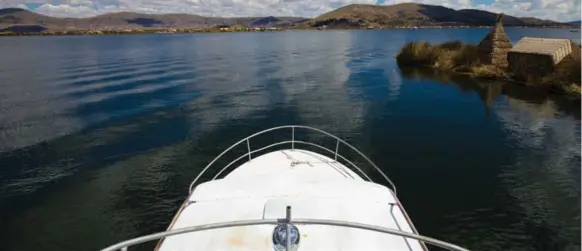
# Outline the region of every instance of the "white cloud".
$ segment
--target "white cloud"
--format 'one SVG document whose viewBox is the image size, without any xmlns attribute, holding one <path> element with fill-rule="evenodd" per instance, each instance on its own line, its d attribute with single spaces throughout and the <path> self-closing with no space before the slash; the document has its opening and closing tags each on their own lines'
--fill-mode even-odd
<svg viewBox="0 0 582 251">
<path fill-rule="evenodd" d="M 44 4 L 35 9 L 38 13 L 48 14 L 52 16 L 64 17 L 71 16 L 92 16 L 101 13 L 93 8 L 89 6 L 83 5 L 71 5 L 61 4 L 57 5 L 49 4 Z"/>
<path fill-rule="evenodd" d="M 28 9 L 28 7 L 24 4 L 17 4 L 16 7 L 23 9 Z"/>
<path fill-rule="evenodd" d="M 525 17 L 533 17 L 545 19 L 549 19 L 559 21 L 572 21 L 581 19 L 581 9 L 580 0 L 500 0 L 496 0 L 490 5 L 481 5 L 475 6 L 476 8 L 494 12 L 503 12 L 510 15 Z"/>
<path fill-rule="evenodd" d="M 68 0 L 63 2 L 66 4 L 69 5 L 92 5 L 92 2 L 94 1 L 88 0 Z"/>
<path fill-rule="evenodd" d="M 499 13 L 502 12 L 506 14 L 521 17 L 533 17 L 561 21 L 572 21 L 581 19 L 581 11 L 580 0 L 493 0 L 491 4 L 487 5 L 483 4 L 474 4 L 472 0 L 389 0 L 385 3 L 392 4 L 406 2 L 413 2 L 436 5 L 440 5 L 455 9 L 465 9 L 469 8 L 478 9 Z"/>
<path fill-rule="evenodd" d="M 0 8 L 7 7 L 23 7 L 25 3 L 43 4 L 35 11 L 54 16 L 71 16 L 80 17 L 118 11 L 130 11 L 150 13 L 187 13 L 211 16 L 257 16 L 280 15 L 313 17 L 341 6 L 354 3 L 375 4 L 377 0 L 0 0 Z M 473 8 L 496 12 L 504 12 L 508 14 L 523 17 L 533 17 L 563 21 L 580 20 L 580 0 L 492 0 L 492 4 L 476 4 L 474 0 L 386 0 L 383 4 L 392 4 L 406 2 L 415 2 L 443 6 L 456 9 Z"/>
</svg>

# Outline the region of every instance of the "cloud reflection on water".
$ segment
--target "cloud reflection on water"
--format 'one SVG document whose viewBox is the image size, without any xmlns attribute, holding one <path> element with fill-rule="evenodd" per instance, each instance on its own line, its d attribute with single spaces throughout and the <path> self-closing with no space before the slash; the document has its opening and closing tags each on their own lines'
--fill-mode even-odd
<svg viewBox="0 0 582 251">
<path fill-rule="evenodd" d="M 505 163 L 497 173 L 495 179 L 502 184 L 502 190 L 495 187 L 490 191 L 496 199 L 489 201 L 489 195 L 483 195 L 483 199 L 491 204 L 482 205 L 480 209 L 467 211 L 459 210 L 447 216 L 448 221 L 454 222 L 445 228 L 446 235 L 450 240 L 466 242 L 469 248 L 497 249 L 501 247 L 513 250 L 530 250 L 523 246 L 521 241 L 543 245 L 542 250 L 580 250 L 580 224 L 572 219 L 580 219 L 580 120 L 575 115 L 577 102 L 571 102 L 526 88 L 503 83 L 476 81 L 471 79 L 443 74 L 429 70 L 409 69 L 405 68 L 401 70 L 406 77 L 432 79 L 447 84 L 454 84 L 462 91 L 476 92 L 485 105 L 500 124 L 506 138 L 506 143 L 513 151 L 513 157 Z M 500 209 L 496 202 L 504 200 L 512 202 Z M 501 156 L 491 156 L 496 159 Z M 521 242 L 515 242 L 518 237 Z"/>
<path fill-rule="evenodd" d="M 580 219 L 580 173 L 579 165 L 580 157 L 580 122 L 572 117 L 560 115 L 554 103 L 549 100 L 539 104 L 533 104 L 507 97 L 507 104 L 494 110 L 496 114 L 508 130 L 511 140 L 517 144 L 518 149 L 524 149 L 516 152 L 515 163 L 505 168 L 498 176 L 505 185 L 510 196 L 515 199 L 515 210 L 521 213 L 525 216 L 521 224 L 525 227 L 534 228 L 536 232 L 543 233 L 544 237 L 531 236 L 530 238 L 546 238 L 546 249 L 573 250 L 580 250 L 580 228 L 579 221 L 574 223 L 571 219 L 576 218 Z M 579 235 L 571 235 L 577 231 Z"/>
<path fill-rule="evenodd" d="M 122 238 L 164 229 L 179 204 L 191 179 L 211 159 L 237 139 L 265 128 L 287 123 L 312 125 L 341 136 L 357 138 L 358 148 L 386 165 L 409 193 L 408 201 L 421 201 L 409 211 L 416 211 L 419 225 L 429 226 L 443 217 L 456 217 L 450 227 L 435 226 L 438 231 L 456 233 L 461 244 L 475 242 L 491 250 L 510 240 L 514 248 L 524 244 L 520 238 L 529 238 L 523 224 L 542 219 L 553 224 L 550 230 L 567 236 L 575 226 L 562 222 L 574 218 L 569 214 L 579 211 L 570 200 L 578 190 L 572 189 L 577 181 L 568 175 L 580 154 L 569 156 L 578 145 L 579 126 L 562 103 L 554 100 L 546 107 L 531 104 L 545 104 L 507 93 L 508 98 L 477 83 L 457 84 L 465 95 L 458 95 L 455 88 L 423 86 L 401 78 L 392 57 L 410 31 L 347 31 L 127 36 L 93 37 L 99 40 L 88 47 L 66 47 L 52 56 L 67 63 L 54 68 L 53 77 L 46 77 L 59 106 L 50 107 L 76 119 L 71 124 L 83 127 L 65 136 L 59 136 L 59 130 L 69 127 L 34 129 L 41 135 L 55 137 L 40 145 L 33 139 L 27 143 L 30 147 L 0 155 L 0 166 L 11 166 L 2 170 L 2 195 L 14 195 L 18 200 L 1 200 L 0 209 L 12 220 L 7 224 L 15 235 L 39 240 L 31 243 L 5 242 L 5 246 L 53 249 L 90 246 L 98 248 Z M 473 183 L 488 182 L 479 169 L 455 168 L 454 164 L 497 164 L 495 153 L 489 146 L 499 146 L 510 155 L 517 156 L 502 166 L 485 166 L 503 185 L 490 183 L 483 187 Z M 507 192 L 516 206 L 510 210 L 502 199 L 495 200 L 503 209 L 481 206 L 482 200 L 464 200 L 462 191 L 482 193 L 501 191 L 500 198 Z M 518 211 L 531 216 L 517 225 L 508 227 L 508 215 Z M 471 186 L 466 189 L 429 182 L 433 179 L 445 182 L 465 182 Z M 494 112 L 484 122 L 481 116 L 479 99 Z M 523 110 L 548 110 L 549 116 L 541 119 Z M 93 52 L 74 60 L 69 58 L 91 47 Z M 489 229 L 497 219 L 502 227 L 492 234 Z M 433 184 L 447 195 L 435 198 Z M 80 241 L 96 232 L 102 235 L 89 241 Z M 458 153 L 450 153 L 450 146 L 471 143 L 456 149 Z M 52 99 L 50 94 L 40 93 L 39 100 Z M 437 215 L 427 215 L 424 206 L 430 207 Z M 455 213 L 456 204 L 470 204 Z M 32 106 L 40 111 L 39 118 L 51 113 Z M 424 179 L 430 185 L 409 182 Z M 113 224 L 118 228 L 118 232 L 108 230 Z M 28 227 L 38 223 L 46 224 L 37 228 Z M 75 231 L 46 231 L 79 228 Z M 427 172 L 433 172 L 435 177 L 425 177 Z M 566 206 L 548 205 L 555 202 Z M 414 192 L 425 189 L 426 194 Z"/>
<path fill-rule="evenodd" d="M 346 56 L 351 44 L 351 33 L 334 32 L 323 38 L 315 33 L 307 33 L 299 34 L 290 32 L 286 34 L 279 34 L 275 37 L 270 37 L 263 42 L 255 37 L 250 37 L 248 42 L 244 36 L 225 49 L 223 45 L 215 50 L 211 47 L 203 51 L 194 52 L 197 59 L 192 64 L 204 78 L 195 80 L 195 84 L 205 95 L 188 103 L 189 108 L 196 116 L 192 118 L 193 124 L 207 129 L 198 128 L 204 130 L 210 130 L 214 127 L 227 126 L 228 121 L 240 119 L 250 116 L 261 116 L 260 110 L 270 109 L 275 106 L 289 105 L 295 107 L 299 118 L 304 114 L 320 114 L 319 118 L 302 122 L 311 125 L 323 125 L 351 132 L 363 115 L 363 101 L 359 102 L 352 97 L 351 91 L 346 84 L 350 75 L 350 70 L 345 64 L 350 60 Z M 229 58 L 215 68 L 207 68 L 201 59 L 222 58 Z M 269 34 L 260 34 L 264 36 L 273 36 Z"/>
</svg>

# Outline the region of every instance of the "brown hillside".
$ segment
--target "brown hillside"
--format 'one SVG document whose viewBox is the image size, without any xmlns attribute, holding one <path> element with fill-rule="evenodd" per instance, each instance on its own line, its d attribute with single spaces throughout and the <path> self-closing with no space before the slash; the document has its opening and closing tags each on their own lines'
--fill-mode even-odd
<svg viewBox="0 0 582 251">
<path fill-rule="evenodd" d="M 472 9 L 456 10 L 440 6 L 411 3 L 404 3 L 387 6 L 356 4 L 349 5 L 324 14 L 310 21 L 309 24 L 316 26 L 326 25 L 331 26 L 337 25 L 352 26 L 375 25 L 461 25 L 484 26 L 494 25 L 497 14 L 485 11 Z M 511 16 L 505 16 L 503 25 L 514 26 L 559 25 L 565 25 L 557 22 L 532 18 L 519 18 Z"/>
<path fill-rule="evenodd" d="M 277 26 L 285 26 L 301 24 L 318 27 L 324 25 L 331 26 L 364 27 L 368 26 L 429 25 L 468 25 L 477 26 L 494 25 L 497 14 L 485 11 L 469 9 L 463 10 L 455 10 L 440 6 L 409 3 L 404 3 L 388 6 L 354 4 L 345 6 L 324 14 L 311 20 L 297 17 L 252 17 L 230 18 L 208 17 L 186 14 L 146 14 L 127 12 L 112 13 L 88 18 L 59 18 L 46 16 L 18 8 L 0 9 L 0 29 L 14 27 L 18 29 L 25 27 L 44 27 L 50 30 L 87 29 L 131 29 L 154 28 L 192 28 L 213 27 L 217 25 Z M 507 26 L 517 26 L 568 25 L 552 21 L 533 18 L 519 18 L 506 15 L 503 24 Z"/>
<path fill-rule="evenodd" d="M 191 28 L 212 27 L 218 25 L 233 25 L 238 24 L 242 25 L 265 26 L 285 26 L 303 22 L 309 19 L 294 17 L 252 17 L 230 18 L 206 17 L 196 15 L 184 14 L 146 14 L 127 12 L 112 13 L 88 18 L 59 18 L 47 16 L 21 9 L 12 8 L 8 9 L 0 9 L 0 29 L 10 27 L 34 26 L 33 25 L 46 27 L 50 30 L 87 29 L 129 29 L 152 28 Z"/>
</svg>

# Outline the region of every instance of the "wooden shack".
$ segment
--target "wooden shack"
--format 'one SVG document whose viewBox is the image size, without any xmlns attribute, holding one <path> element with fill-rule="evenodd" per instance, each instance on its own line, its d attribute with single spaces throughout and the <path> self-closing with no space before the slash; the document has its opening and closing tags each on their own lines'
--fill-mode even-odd
<svg viewBox="0 0 582 251">
<path fill-rule="evenodd" d="M 519 79 L 525 79 L 536 82 L 542 78 L 554 73 L 562 68 L 566 68 L 577 60 L 581 53 L 580 48 L 568 39 L 541 38 L 527 37 L 523 37 L 508 53 L 508 71 Z"/>
<path fill-rule="evenodd" d="M 495 26 L 487 34 L 481 41 L 478 46 L 480 60 L 483 64 L 492 65 L 499 68 L 506 68 L 508 64 L 507 59 L 507 53 L 512 47 L 507 35 L 504 30 L 502 22 L 503 22 L 503 15 L 502 13 L 497 16 Z"/>
</svg>

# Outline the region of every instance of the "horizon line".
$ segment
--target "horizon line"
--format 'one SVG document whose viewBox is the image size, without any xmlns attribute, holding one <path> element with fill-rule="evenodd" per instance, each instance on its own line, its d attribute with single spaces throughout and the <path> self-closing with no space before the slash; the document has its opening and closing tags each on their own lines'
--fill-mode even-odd
<svg viewBox="0 0 582 251">
<path fill-rule="evenodd" d="M 43 13 L 40 13 L 34 10 L 17 7 L 9 7 L 5 8 L 0 8 L 0 11 L 10 9 L 32 12 L 33 13 L 53 18 L 58 18 L 85 19 L 97 17 L 110 14 L 129 13 L 148 15 L 187 15 L 204 17 L 209 18 L 221 18 L 225 19 L 244 18 L 269 17 L 287 17 L 309 19 L 313 19 L 318 17 L 286 16 L 276 16 L 272 15 L 258 16 L 234 16 L 230 17 L 222 16 L 217 16 L 209 15 L 209 16 L 192 13 L 178 12 L 156 13 L 147 12 L 129 11 L 117 11 L 107 12 L 100 14 L 89 16 L 83 17 L 61 16 L 54 16 Z M 438 6 L 450 9 L 453 8 L 446 7 L 442 5 L 425 4 L 421 3 L 409 2 L 401 3 L 388 5 L 368 4 L 349 4 L 335 8 L 334 10 L 322 13 L 317 16 L 319 16 L 336 10 L 347 6 L 354 5 L 382 6 L 392 6 L 404 4 Z M 569 23 L 582 22 L 582 20 L 560 21 L 549 19 L 545 19 L 539 18 L 532 16 L 518 16 L 508 15 L 504 13 L 505 16 L 509 16 L 519 18 L 533 18 L 541 20 L 545 20 L 554 22 L 559 23 Z M 474 10 L 492 13 L 495 14 L 501 14 L 494 12 L 473 8 L 466 9 L 453 9 L 453 10 L 457 11 L 464 10 Z"/>
</svg>

